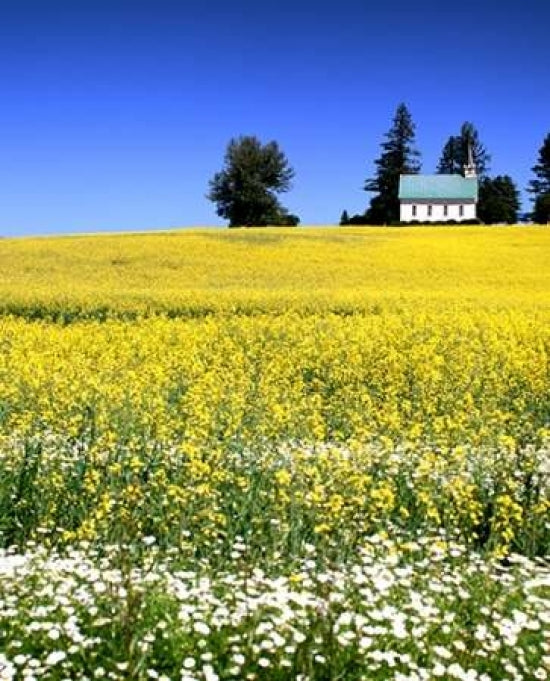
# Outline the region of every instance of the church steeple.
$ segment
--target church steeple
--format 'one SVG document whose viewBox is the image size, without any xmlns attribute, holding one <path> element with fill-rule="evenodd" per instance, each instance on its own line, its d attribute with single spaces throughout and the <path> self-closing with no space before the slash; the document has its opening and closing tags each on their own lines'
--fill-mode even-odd
<svg viewBox="0 0 550 681">
<path fill-rule="evenodd" d="M 476 167 L 473 158 L 473 154 L 471 144 L 468 140 L 468 158 L 467 163 L 463 166 L 464 172 L 464 178 L 474 178 L 477 176 Z"/>
</svg>

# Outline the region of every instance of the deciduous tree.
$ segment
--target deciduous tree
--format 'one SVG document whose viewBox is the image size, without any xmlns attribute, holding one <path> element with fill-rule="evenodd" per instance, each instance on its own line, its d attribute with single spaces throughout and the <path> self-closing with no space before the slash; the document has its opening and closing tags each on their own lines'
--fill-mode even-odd
<svg viewBox="0 0 550 681">
<path fill-rule="evenodd" d="M 217 205 L 217 215 L 229 220 L 229 226 L 297 225 L 299 221 L 298 217 L 289 213 L 278 201 L 277 194 L 290 190 L 294 173 L 285 155 L 274 140 L 263 145 L 255 136 L 243 136 L 230 140 L 224 157 L 224 168 L 215 174 L 210 183 L 210 190 L 207 197 Z"/>
</svg>

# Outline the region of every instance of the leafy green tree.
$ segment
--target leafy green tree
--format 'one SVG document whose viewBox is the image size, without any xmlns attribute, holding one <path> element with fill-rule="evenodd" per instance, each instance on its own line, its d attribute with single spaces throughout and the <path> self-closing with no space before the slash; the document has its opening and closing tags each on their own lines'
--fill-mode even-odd
<svg viewBox="0 0 550 681">
<path fill-rule="evenodd" d="M 480 220 L 487 224 L 504 223 L 513 224 L 517 223 L 520 206 L 519 193 L 515 184 L 510 176 L 506 175 L 493 178 L 484 178 L 480 181 L 478 206 L 477 213 Z"/>
<path fill-rule="evenodd" d="M 479 133 L 473 124 L 469 122 L 465 122 L 461 127 L 460 134 L 449 137 L 443 148 L 437 167 L 437 174 L 462 174 L 464 167 L 468 162 L 468 150 L 471 146 L 472 155 L 477 175 L 481 178 L 485 177 L 489 169 L 489 163 L 491 158 L 485 147 L 481 142 L 479 138 Z"/>
<path fill-rule="evenodd" d="M 224 158 L 224 168 L 210 180 L 210 190 L 207 197 L 217 205 L 217 215 L 229 220 L 229 227 L 298 224 L 300 218 L 291 214 L 280 204 L 276 194 L 290 190 L 294 173 L 286 157 L 274 140 L 264 145 L 254 136 L 243 136 L 230 140 Z"/>
<path fill-rule="evenodd" d="M 548 209 L 550 202 L 550 132 L 545 138 L 539 152 L 537 163 L 532 169 L 536 177 L 529 184 L 528 191 L 534 195 L 534 209 L 532 217 L 535 222 L 546 224 L 550 219 L 550 213 Z"/>
<path fill-rule="evenodd" d="M 365 217 L 368 224 L 388 224 L 399 220 L 399 175 L 404 174 L 416 174 L 420 171 L 419 153 L 415 148 L 415 127 L 410 112 L 403 102 L 398 106 L 390 130 L 385 134 L 386 139 L 382 144 L 382 152 L 379 158 L 375 161 L 376 169 L 375 176 L 366 181 L 364 189 L 369 192 L 376 192 L 376 196 L 373 197 Z"/>
<path fill-rule="evenodd" d="M 271 224 L 279 226 L 296 226 L 300 223 L 300 219 L 297 215 L 289 213 L 286 209 L 280 208 L 278 216 L 277 221 Z"/>
</svg>

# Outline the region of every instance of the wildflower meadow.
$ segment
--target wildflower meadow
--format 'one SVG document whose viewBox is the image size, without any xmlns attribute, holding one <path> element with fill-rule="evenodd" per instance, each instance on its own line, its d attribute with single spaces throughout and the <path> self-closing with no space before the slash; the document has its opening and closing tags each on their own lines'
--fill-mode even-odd
<svg viewBox="0 0 550 681">
<path fill-rule="evenodd" d="M 455 681 L 546 681 L 550 671 L 550 229 L 539 227 L 451 228 L 353 228 L 212 230 L 0 241 L 0 680 L 10 680 L 312 681 Z"/>
</svg>

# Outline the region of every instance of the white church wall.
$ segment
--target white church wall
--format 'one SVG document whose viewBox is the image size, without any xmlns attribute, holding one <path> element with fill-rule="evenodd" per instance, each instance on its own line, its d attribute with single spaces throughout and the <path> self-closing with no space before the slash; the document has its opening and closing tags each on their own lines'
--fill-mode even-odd
<svg viewBox="0 0 550 681">
<path fill-rule="evenodd" d="M 476 203 L 456 203 L 452 202 L 428 203 L 419 203 L 402 201 L 400 207 L 400 220 L 403 222 L 409 222 L 413 221 L 441 223 L 451 220 L 460 221 L 476 219 Z M 445 205 L 447 209 L 445 212 Z"/>
</svg>

